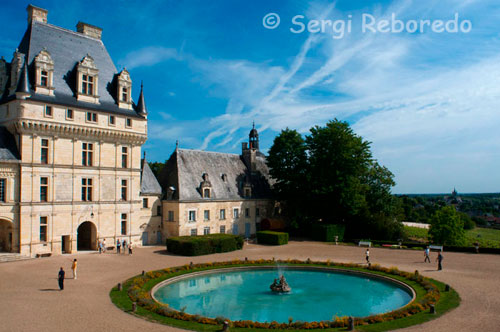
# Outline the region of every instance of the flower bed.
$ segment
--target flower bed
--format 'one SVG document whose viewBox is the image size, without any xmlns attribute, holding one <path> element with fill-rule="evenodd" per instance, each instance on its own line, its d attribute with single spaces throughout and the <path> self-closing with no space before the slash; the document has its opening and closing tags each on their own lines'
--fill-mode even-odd
<svg viewBox="0 0 500 332">
<path fill-rule="evenodd" d="M 134 277 L 126 282 L 125 290 L 129 300 L 147 311 L 176 320 L 211 325 L 221 325 L 227 320 L 233 328 L 294 329 L 327 329 L 348 327 L 349 317 L 336 317 L 332 320 L 316 322 L 294 322 L 290 319 L 289 323 L 244 321 L 230 321 L 224 317 L 210 318 L 174 310 L 167 305 L 156 302 L 152 297 L 150 291 L 153 286 L 167 279 L 183 274 L 206 270 L 222 268 L 248 266 L 263 266 L 276 265 L 276 260 L 237 260 L 222 262 L 195 264 L 186 265 L 148 272 L 143 275 Z M 292 260 L 277 261 L 280 265 L 289 266 L 305 266 L 324 267 L 363 272 L 369 272 L 376 275 L 385 275 L 406 283 L 415 284 L 416 298 L 405 306 L 389 313 L 363 317 L 354 317 L 354 325 L 359 326 L 391 321 L 411 316 L 428 310 L 437 304 L 440 298 L 440 292 L 437 285 L 431 280 L 422 276 L 416 271 L 412 273 L 401 271 L 394 267 L 388 268 L 375 265 L 365 268 L 357 264 L 325 262 Z"/>
</svg>

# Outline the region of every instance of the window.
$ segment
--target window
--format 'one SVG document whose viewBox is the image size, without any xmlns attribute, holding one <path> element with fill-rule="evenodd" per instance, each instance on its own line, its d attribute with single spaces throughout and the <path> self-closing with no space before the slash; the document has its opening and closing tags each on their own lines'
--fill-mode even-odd
<svg viewBox="0 0 500 332">
<path fill-rule="evenodd" d="M 189 210 L 188 213 L 188 221 L 193 222 L 197 221 L 196 220 L 196 210 Z"/>
<path fill-rule="evenodd" d="M 226 226 L 225 225 L 221 225 L 220 228 L 220 232 L 221 234 L 225 234 L 226 230 Z"/>
<path fill-rule="evenodd" d="M 48 178 L 46 177 L 41 177 L 40 180 L 40 201 L 43 202 L 47 202 L 48 200 Z"/>
<path fill-rule="evenodd" d="M 48 164 L 48 157 L 49 143 L 48 139 L 42 139 L 41 142 L 41 163 L 44 164 Z"/>
<path fill-rule="evenodd" d="M 204 233 L 202 234 L 206 235 L 209 235 L 210 233 L 210 227 L 204 227 L 203 231 Z"/>
<path fill-rule="evenodd" d="M 250 209 L 249 208 L 245 208 L 245 217 L 248 217 L 246 218 L 250 217 Z"/>
<path fill-rule="evenodd" d="M 47 217 L 45 216 L 41 217 L 40 218 L 40 242 L 46 242 L 47 240 Z"/>
<path fill-rule="evenodd" d="M 93 164 L 93 144 L 91 143 L 82 143 L 82 165 L 85 166 L 92 166 Z"/>
<path fill-rule="evenodd" d="M 203 197 L 206 198 L 210 198 L 210 190 L 209 188 L 205 188 L 203 191 Z"/>
<path fill-rule="evenodd" d="M 113 115 L 109 116 L 109 124 L 111 125 L 115 125 L 115 116 L 111 116 Z"/>
<path fill-rule="evenodd" d="M 6 179 L 0 179 L 0 201 L 2 202 L 6 202 Z"/>
<path fill-rule="evenodd" d="M 122 180 L 121 183 L 121 200 L 126 201 L 127 199 L 127 180 Z"/>
<path fill-rule="evenodd" d="M 82 178 L 82 182 L 81 197 L 82 201 L 92 201 L 92 179 L 90 178 Z"/>
<path fill-rule="evenodd" d="M 190 232 L 191 237 L 192 236 L 196 236 L 197 234 L 197 228 L 192 228 Z"/>
<path fill-rule="evenodd" d="M 239 218 L 239 210 L 238 208 L 234 208 L 233 211 L 233 216 L 235 219 Z"/>
<path fill-rule="evenodd" d="M 123 87 L 122 92 L 122 101 L 127 102 L 128 100 L 128 89 L 127 87 Z"/>
<path fill-rule="evenodd" d="M 220 209 L 220 220 L 225 220 L 226 218 L 226 216 L 225 209 Z"/>
<path fill-rule="evenodd" d="M 87 95 L 94 95 L 94 77 L 89 75 L 84 75 L 86 74 L 82 75 L 82 88 L 81 93 Z"/>
<path fill-rule="evenodd" d="M 41 72 L 40 79 L 41 77 L 40 84 L 41 86 L 48 87 L 48 81 L 49 75 L 47 71 L 43 70 L 41 70 Z"/>
<path fill-rule="evenodd" d="M 122 168 L 127 168 L 128 160 L 128 148 L 126 147 L 122 147 Z"/>
<path fill-rule="evenodd" d="M 256 217 L 259 217 L 260 215 L 260 209 L 258 208 L 257 207 L 255 211 Z"/>
<path fill-rule="evenodd" d="M 72 109 L 67 109 L 66 112 L 66 118 L 71 120 L 74 119 L 74 113 Z"/>
<path fill-rule="evenodd" d="M 97 122 L 97 113 L 91 112 L 87 112 L 86 115 L 86 120 L 89 122 Z"/>
<path fill-rule="evenodd" d="M 174 211 L 168 211 L 168 221 L 172 222 L 173 220 L 174 222 Z"/>
<path fill-rule="evenodd" d="M 47 117 L 52 117 L 53 113 L 52 107 L 50 106 L 45 106 L 44 115 Z"/>
<path fill-rule="evenodd" d="M 208 210 L 204 210 L 204 220 L 206 221 L 210 220 L 210 211 Z"/>
<path fill-rule="evenodd" d="M 244 194 L 246 198 L 250 198 L 251 196 L 251 190 L 249 188 L 245 188 L 245 192 Z"/>
<path fill-rule="evenodd" d="M 148 208 L 148 199 L 147 198 L 143 198 L 143 208 Z"/>
<path fill-rule="evenodd" d="M 160 216 L 162 215 L 161 205 L 158 205 L 157 208 L 157 215 Z"/>
<path fill-rule="evenodd" d="M 128 128 L 132 127 L 132 119 L 128 118 L 126 118 L 126 127 L 130 127 Z"/>
<path fill-rule="evenodd" d="M 127 235 L 127 214 L 123 213 L 122 215 L 121 213 L 121 235 Z"/>
</svg>

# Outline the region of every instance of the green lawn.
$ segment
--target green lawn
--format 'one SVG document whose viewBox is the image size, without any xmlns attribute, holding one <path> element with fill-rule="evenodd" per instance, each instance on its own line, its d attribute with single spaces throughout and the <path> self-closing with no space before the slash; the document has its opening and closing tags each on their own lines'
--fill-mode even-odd
<svg viewBox="0 0 500 332">
<path fill-rule="evenodd" d="M 484 228 L 480 228 L 476 227 L 475 229 L 466 231 L 466 246 L 473 246 L 474 242 L 479 242 L 480 246 L 481 247 L 500 248 L 500 230 Z M 427 241 L 428 230 L 426 229 L 405 226 L 404 228 L 407 236 L 410 240 L 416 241 L 423 242 Z"/>
</svg>

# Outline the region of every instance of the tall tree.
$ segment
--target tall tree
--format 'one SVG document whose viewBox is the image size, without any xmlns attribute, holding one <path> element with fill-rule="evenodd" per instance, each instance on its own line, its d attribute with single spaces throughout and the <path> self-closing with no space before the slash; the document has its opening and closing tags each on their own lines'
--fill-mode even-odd
<svg viewBox="0 0 500 332">
<path fill-rule="evenodd" d="M 448 245 L 463 245 L 465 238 L 464 224 L 454 206 L 446 206 L 435 212 L 431 219 L 431 225 L 428 234 L 433 243 Z"/>
</svg>

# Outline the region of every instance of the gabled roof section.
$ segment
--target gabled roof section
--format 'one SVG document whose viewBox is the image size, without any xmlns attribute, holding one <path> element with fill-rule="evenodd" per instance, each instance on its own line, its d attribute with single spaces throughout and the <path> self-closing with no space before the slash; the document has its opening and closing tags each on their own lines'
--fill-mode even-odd
<svg viewBox="0 0 500 332">
<path fill-rule="evenodd" d="M 16 161 L 20 161 L 20 155 L 16 145 L 14 136 L 4 127 L 0 125 L 0 161 L 10 161 L 14 162 Z"/>
<path fill-rule="evenodd" d="M 55 96 L 46 96 L 32 93 L 31 99 L 71 106 L 95 109 L 132 116 L 140 117 L 135 111 L 119 108 L 116 102 L 114 80 L 117 70 L 102 41 L 80 33 L 37 21 L 32 21 L 18 47 L 20 52 L 25 54 L 30 70 L 30 75 L 34 75 L 33 60 L 44 48 L 51 54 L 54 65 L 53 83 Z M 76 81 L 77 77 L 76 66 L 88 54 L 92 57 L 99 72 L 98 92 L 100 105 L 97 105 L 76 100 Z"/>
<path fill-rule="evenodd" d="M 162 195 L 162 189 L 159 183 L 146 160 L 143 160 L 143 163 L 141 175 L 141 194 Z"/>
<path fill-rule="evenodd" d="M 243 199 L 242 187 L 245 182 L 250 182 L 252 190 L 252 198 L 260 199 L 263 198 L 270 198 L 270 190 L 268 170 L 265 163 L 265 158 L 257 155 L 257 172 L 251 174 L 240 156 L 236 154 L 222 153 L 183 149 L 176 149 L 170 158 L 162 173 L 161 183 L 164 190 L 167 194 L 167 199 L 182 200 L 190 201 L 193 200 L 239 200 Z M 202 194 L 200 190 L 200 184 L 204 181 L 203 174 L 208 174 L 211 186 L 211 198 L 202 198 Z M 175 189 L 173 196 L 169 198 L 168 193 L 169 188 Z"/>
</svg>

